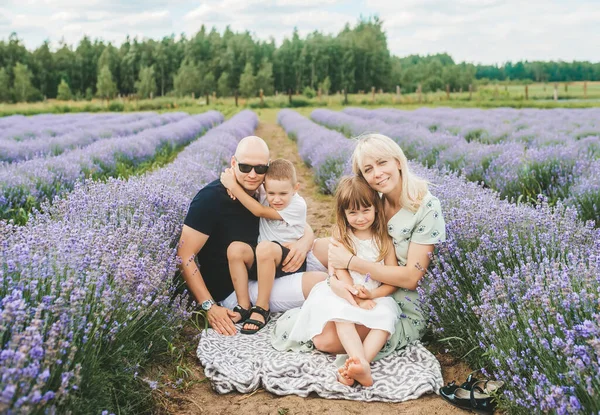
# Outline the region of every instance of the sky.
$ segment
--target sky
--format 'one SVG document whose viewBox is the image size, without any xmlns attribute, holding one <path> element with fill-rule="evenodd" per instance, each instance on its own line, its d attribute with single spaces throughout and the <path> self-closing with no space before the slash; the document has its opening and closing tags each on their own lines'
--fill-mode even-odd
<svg viewBox="0 0 600 415">
<path fill-rule="evenodd" d="M 448 53 L 457 61 L 490 64 L 522 60 L 577 60 L 600 61 L 600 0 L 384 0 L 214 0 L 202 1 L 180 0 L 0 0 L 0 39 L 7 40 L 10 33 L 15 32 L 28 49 L 34 49 L 47 39 L 55 49 L 61 39 L 74 46 L 85 35 L 119 45 L 127 36 L 158 39 L 166 35 L 185 33 L 188 38 L 197 32 L 202 24 L 210 28 L 215 26 L 221 33 L 228 24 L 233 31 L 249 31 L 257 38 L 267 40 L 273 36 L 277 45 L 297 27 L 301 37 L 316 30 L 336 35 L 346 23 L 354 24 L 362 16 L 379 15 L 388 38 L 388 47 L 393 55 Z"/>
</svg>

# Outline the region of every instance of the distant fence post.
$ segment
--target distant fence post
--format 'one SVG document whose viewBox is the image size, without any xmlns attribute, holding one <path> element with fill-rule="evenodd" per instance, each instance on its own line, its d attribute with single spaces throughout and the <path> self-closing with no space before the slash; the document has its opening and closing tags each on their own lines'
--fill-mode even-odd
<svg viewBox="0 0 600 415">
<path fill-rule="evenodd" d="M 554 101 L 557 101 L 558 99 L 558 83 L 555 83 L 554 88 L 554 93 L 553 97 Z"/>
<path fill-rule="evenodd" d="M 348 105 L 348 94 L 347 89 L 343 89 L 344 99 L 343 103 L 345 104 L 343 105 Z"/>
<path fill-rule="evenodd" d="M 469 84 L 469 100 L 473 99 L 472 98 L 472 84 Z"/>
<path fill-rule="evenodd" d="M 263 89 L 261 88 L 259 92 L 260 96 L 260 100 L 261 106 L 264 106 L 264 98 Z"/>
<path fill-rule="evenodd" d="M 238 90 L 236 89 L 234 93 L 235 99 L 235 106 L 238 107 Z"/>
<path fill-rule="evenodd" d="M 587 99 L 587 81 L 584 81 L 583 87 L 584 99 Z"/>
<path fill-rule="evenodd" d="M 375 102 L 375 88 L 373 85 L 371 89 L 372 95 L 372 102 Z"/>
<path fill-rule="evenodd" d="M 292 102 L 292 90 L 290 89 L 288 89 L 288 93 L 289 103 L 291 106 Z"/>
<path fill-rule="evenodd" d="M 206 105 L 208 106 L 210 103 L 209 98 L 209 94 L 210 93 L 206 92 Z"/>
<path fill-rule="evenodd" d="M 528 85 L 525 85 L 525 100 L 528 100 Z"/>
<path fill-rule="evenodd" d="M 447 100 L 450 100 L 450 85 L 448 84 L 446 84 L 446 96 Z"/>
<path fill-rule="evenodd" d="M 565 82 L 564 86 L 564 90 L 566 94 L 568 91 L 568 83 Z"/>
<path fill-rule="evenodd" d="M 421 103 L 422 99 L 422 88 L 421 83 L 419 83 L 417 89 L 418 98 L 418 102 Z"/>
</svg>

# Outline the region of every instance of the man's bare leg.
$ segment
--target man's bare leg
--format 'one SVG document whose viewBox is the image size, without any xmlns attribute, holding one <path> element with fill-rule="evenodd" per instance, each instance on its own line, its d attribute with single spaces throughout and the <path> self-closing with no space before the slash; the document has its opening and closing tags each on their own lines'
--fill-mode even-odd
<svg viewBox="0 0 600 415">
<path fill-rule="evenodd" d="M 248 270 L 252 267 L 254 260 L 254 255 L 252 249 L 248 244 L 241 242 L 232 242 L 227 249 L 227 255 L 230 273 L 237 299 L 239 305 L 245 309 L 249 309 L 251 306 L 250 298 L 248 288 Z M 237 323 L 241 320 L 241 316 L 237 312 L 238 317 L 232 320 Z"/>
</svg>

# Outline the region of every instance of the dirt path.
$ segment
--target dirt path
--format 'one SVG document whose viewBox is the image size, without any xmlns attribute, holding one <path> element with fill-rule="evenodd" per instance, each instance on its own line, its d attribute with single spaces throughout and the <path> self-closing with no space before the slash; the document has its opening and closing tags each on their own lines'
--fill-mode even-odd
<svg viewBox="0 0 600 415">
<path fill-rule="evenodd" d="M 370 403 L 353 401 L 331 400 L 311 396 L 307 398 L 292 396 L 279 397 L 260 389 L 256 393 L 245 395 L 234 393 L 220 396 L 214 392 L 206 380 L 183 390 L 172 392 L 169 399 L 162 398 L 166 411 L 175 414 L 229 414 L 233 413 L 252 414 L 272 414 L 276 415 L 295 414 L 362 414 L 375 413 L 432 415 L 437 414 L 464 414 L 465 412 L 455 408 L 436 395 L 428 395 L 413 401 L 396 404 L 376 402 Z M 278 126 L 271 117 L 260 117 L 270 122 L 261 122 L 255 134 L 264 138 L 271 150 L 272 158 L 287 158 L 295 164 L 301 185 L 300 193 L 306 200 L 308 207 L 308 220 L 318 237 L 328 235 L 332 220 L 333 201 L 331 196 L 321 195 L 314 183 L 312 173 L 301 160 L 295 143 L 288 139 L 283 129 Z M 454 379 L 464 380 L 470 371 L 465 364 L 457 362 L 449 356 L 435 353 L 442 365 L 444 381 L 448 382 Z M 190 364 L 186 367 L 193 369 L 192 378 L 200 380 L 204 378 L 201 366 L 196 362 L 195 346 L 188 351 L 186 358 Z M 194 333 L 189 333 L 189 342 L 195 342 Z"/>
</svg>

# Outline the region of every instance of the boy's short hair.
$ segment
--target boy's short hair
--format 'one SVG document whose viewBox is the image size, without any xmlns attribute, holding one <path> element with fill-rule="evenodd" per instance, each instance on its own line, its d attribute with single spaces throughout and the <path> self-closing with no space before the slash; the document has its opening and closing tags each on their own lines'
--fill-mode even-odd
<svg viewBox="0 0 600 415">
<path fill-rule="evenodd" d="M 295 168 L 292 162 L 288 161 L 290 160 L 279 158 L 281 159 L 276 159 L 270 162 L 265 178 L 265 180 L 269 179 L 281 181 L 290 180 L 293 186 L 295 186 L 297 182 L 297 177 Z"/>
</svg>

